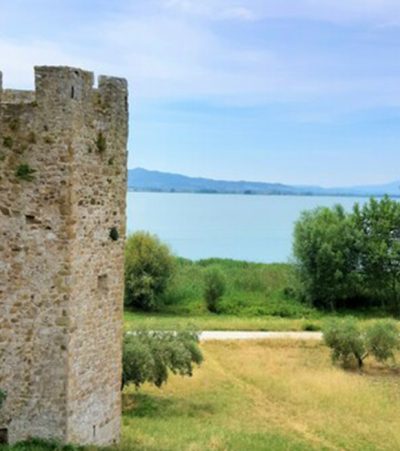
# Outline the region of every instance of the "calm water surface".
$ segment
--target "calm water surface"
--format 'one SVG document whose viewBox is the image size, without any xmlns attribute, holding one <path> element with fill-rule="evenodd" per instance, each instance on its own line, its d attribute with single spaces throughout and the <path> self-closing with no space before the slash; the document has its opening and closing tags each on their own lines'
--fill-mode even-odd
<svg viewBox="0 0 400 451">
<path fill-rule="evenodd" d="M 350 210 L 355 202 L 364 203 L 366 198 L 287 196 L 257 196 L 235 195 L 146 193 L 137 193 L 129 192 L 127 200 L 128 232 L 144 230 L 157 234 L 163 241 L 167 242 L 177 255 L 196 260 L 201 258 L 218 257 L 260 262 L 287 262 L 291 255 L 292 237 L 294 224 L 303 210 L 312 209 L 318 206 L 332 206 L 339 203 Z"/>
</svg>

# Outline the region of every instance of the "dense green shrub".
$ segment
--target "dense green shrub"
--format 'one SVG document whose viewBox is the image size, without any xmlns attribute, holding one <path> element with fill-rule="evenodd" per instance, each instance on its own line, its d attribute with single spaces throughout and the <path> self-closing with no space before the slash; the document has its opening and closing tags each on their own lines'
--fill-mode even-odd
<svg viewBox="0 0 400 451">
<path fill-rule="evenodd" d="M 165 290 L 175 267 L 175 260 L 168 247 L 164 244 L 155 236 L 145 232 L 138 232 L 129 236 L 126 243 L 125 262 L 125 305 L 148 311 L 155 310 L 160 306 L 161 301 L 161 297 Z"/>
<path fill-rule="evenodd" d="M 204 298 L 206 302 L 207 308 L 210 312 L 216 313 L 219 311 L 218 304 L 225 292 L 226 288 L 226 281 L 224 276 L 222 272 L 216 268 L 210 268 L 205 272 L 204 277 Z"/>
<path fill-rule="evenodd" d="M 170 332 L 136 331 L 130 334 L 125 335 L 123 351 L 123 385 L 132 383 L 138 388 L 145 382 L 152 383 L 158 387 L 167 382 L 169 370 L 175 374 L 179 374 L 183 376 L 192 376 L 194 364 L 200 365 L 203 360 L 203 356 L 198 344 L 198 334 L 188 331 Z"/>
<path fill-rule="evenodd" d="M 389 358 L 394 359 L 394 351 L 399 348 L 400 344 L 399 331 L 395 322 L 390 320 L 383 320 L 377 321 L 362 329 L 354 319 L 350 318 L 332 321 L 324 328 L 323 334 L 325 343 L 331 348 L 333 362 L 339 361 L 343 366 L 347 366 L 355 361 L 360 369 L 363 365 L 364 359 L 369 355 L 374 356 L 377 361 L 386 362 Z"/>
</svg>

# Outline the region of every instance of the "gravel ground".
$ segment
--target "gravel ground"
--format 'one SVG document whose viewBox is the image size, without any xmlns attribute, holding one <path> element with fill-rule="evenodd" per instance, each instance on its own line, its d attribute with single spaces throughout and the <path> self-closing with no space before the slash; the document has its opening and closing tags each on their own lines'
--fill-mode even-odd
<svg viewBox="0 0 400 451">
<path fill-rule="evenodd" d="M 267 339 L 265 340 L 282 339 L 305 340 L 322 340 L 322 332 L 275 332 L 241 331 L 204 331 L 200 333 L 200 341 L 225 340 L 260 340 Z"/>
</svg>

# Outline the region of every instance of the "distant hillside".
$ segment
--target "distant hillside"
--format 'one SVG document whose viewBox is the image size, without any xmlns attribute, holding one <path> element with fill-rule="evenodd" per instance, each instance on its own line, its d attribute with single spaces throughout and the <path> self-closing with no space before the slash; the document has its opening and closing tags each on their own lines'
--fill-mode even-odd
<svg viewBox="0 0 400 451">
<path fill-rule="evenodd" d="M 385 185 L 367 186 L 358 186 L 346 188 L 324 188 L 316 186 L 294 186 L 277 183 L 256 182 L 242 181 L 228 181 L 203 178 L 190 177 L 178 174 L 147 170 L 142 168 L 128 170 L 128 189 L 134 191 L 169 192 L 178 192 L 238 194 L 291 195 L 331 195 L 354 196 L 367 196 L 374 195 L 378 196 L 386 194 L 393 196 L 400 196 L 400 182 L 396 182 Z"/>
</svg>

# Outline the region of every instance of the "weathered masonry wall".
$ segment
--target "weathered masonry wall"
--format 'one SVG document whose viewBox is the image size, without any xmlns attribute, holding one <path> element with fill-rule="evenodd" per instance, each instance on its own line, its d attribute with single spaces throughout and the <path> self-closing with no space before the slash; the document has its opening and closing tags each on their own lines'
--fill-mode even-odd
<svg viewBox="0 0 400 451">
<path fill-rule="evenodd" d="M 10 443 L 30 437 L 56 438 L 65 442 L 107 444 L 119 440 L 121 401 L 120 395 L 123 287 L 123 250 L 125 231 L 126 153 L 128 127 L 127 86 L 124 79 L 100 77 L 97 90 L 93 88 L 93 73 L 66 67 L 35 67 L 35 92 L 3 90 L 0 77 L 0 388 L 7 391 L 7 399 L 0 411 L 0 437 L 7 435 Z"/>
</svg>

